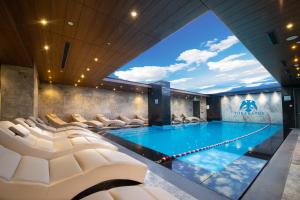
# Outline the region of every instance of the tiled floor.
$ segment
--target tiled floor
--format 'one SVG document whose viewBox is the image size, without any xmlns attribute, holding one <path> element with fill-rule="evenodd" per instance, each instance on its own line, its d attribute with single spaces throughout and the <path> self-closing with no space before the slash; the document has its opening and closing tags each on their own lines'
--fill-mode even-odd
<svg viewBox="0 0 300 200">
<path fill-rule="evenodd" d="M 298 136 L 298 138 L 296 146 L 294 150 L 294 151 L 290 168 L 284 191 L 282 198 L 282 200 L 299 200 L 300 198 L 300 136 Z"/>
<path fill-rule="evenodd" d="M 174 195 L 176 197 L 181 200 L 196 200 L 196 199 L 183 191 L 169 182 L 168 182 L 159 176 L 154 173 L 150 171 L 148 171 L 145 181 L 145 185 L 150 186 L 158 187 L 163 189 Z"/>
</svg>

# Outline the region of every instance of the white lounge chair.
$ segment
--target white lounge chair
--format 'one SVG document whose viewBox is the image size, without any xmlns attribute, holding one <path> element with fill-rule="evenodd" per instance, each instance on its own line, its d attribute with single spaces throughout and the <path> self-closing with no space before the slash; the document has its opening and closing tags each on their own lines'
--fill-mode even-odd
<svg viewBox="0 0 300 200">
<path fill-rule="evenodd" d="M 85 128 L 84 128 L 77 126 L 71 125 L 57 128 L 55 127 L 50 126 L 41 119 L 37 117 L 37 118 L 32 116 L 31 115 L 28 119 L 32 120 L 38 127 L 44 130 L 50 131 L 53 132 L 59 132 L 69 130 L 79 130 L 87 132 L 91 132 L 91 131 Z"/>
<path fill-rule="evenodd" d="M 82 128 L 88 128 L 88 125 L 84 124 L 80 122 L 74 122 L 68 123 L 64 121 L 55 114 L 54 113 L 50 113 L 46 115 L 47 120 L 54 126 L 57 127 L 63 127 L 72 125 L 74 126 L 78 126 Z"/>
<path fill-rule="evenodd" d="M 183 123 L 183 120 L 178 117 L 177 115 L 173 114 L 172 115 L 172 124 L 178 124 Z"/>
<path fill-rule="evenodd" d="M 54 158 L 84 149 L 101 148 L 105 148 L 113 150 L 117 150 L 117 147 L 103 140 L 91 137 L 80 137 L 68 138 L 57 140 L 49 140 L 40 138 L 35 136 L 28 130 L 21 125 L 20 124 L 16 125 L 8 121 L 0 121 L 0 144 L 23 155 L 28 155 L 48 159 Z"/>
<path fill-rule="evenodd" d="M 105 149 L 89 149 L 80 151 L 52 159 L 45 159 L 37 157 L 23 155 L 0 145 L 0 199 L 11 200 L 67 200 L 71 199 L 81 192 L 93 186 L 105 181 L 114 180 L 130 180 L 142 183 L 144 179 L 147 169 L 146 165 L 122 153 Z"/>
<path fill-rule="evenodd" d="M 120 120 L 115 120 L 117 119 L 113 120 L 109 119 L 103 115 L 101 114 L 97 114 L 96 117 L 96 119 L 103 123 L 105 127 L 125 127 L 126 125 L 126 123 Z"/>
<path fill-rule="evenodd" d="M 120 114 L 119 119 L 123 121 L 128 125 L 137 125 L 142 126 L 144 125 L 144 121 L 143 121 L 139 119 L 130 119 L 127 117 L 123 115 L 121 115 Z"/>
<path fill-rule="evenodd" d="M 81 200 L 116 200 L 114 199 L 121 200 L 177 200 L 177 198 L 176 198 L 169 193 L 164 190 L 160 188 L 141 185 L 136 185 L 138 186 L 127 186 L 119 187 L 104 191 L 97 192 L 86 197 Z"/>
<path fill-rule="evenodd" d="M 135 118 L 143 121 L 146 126 L 148 123 L 148 119 L 138 114 L 137 115 L 136 113 Z"/>
<path fill-rule="evenodd" d="M 80 129 L 75 130 L 69 129 L 71 130 L 60 131 L 54 132 L 40 128 L 35 122 L 30 119 L 19 118 L 15 118 L 13 122 L 16 124 L 20 124 L 22 125 L 31 131 L 31 133 L 37 136 L 45 139 L 52 140 L 63 138 L 83 136 L 90 137 L 100 138 L 101 136 L 90 131 L 84 131 Z"/>
<path fill-rule="evenodd" d="M 187 117 L 187 116 L 183 114 L 181 115 L 184 120 L 184 121 L 189 122 L 200 122 L 201 121 L 200 118 L 192 116 L 191 117 Z"/>
<path fill-rule="evenodd" d="M 101 122 L 94 120 L 87 120 L 79 114 L 77 112 L 76 114 L 72 114 L 72 119 L 76 122 L 80 122 L 96 128 L 100 128 L 104 126 L 103 125 Z"/>
</svg>

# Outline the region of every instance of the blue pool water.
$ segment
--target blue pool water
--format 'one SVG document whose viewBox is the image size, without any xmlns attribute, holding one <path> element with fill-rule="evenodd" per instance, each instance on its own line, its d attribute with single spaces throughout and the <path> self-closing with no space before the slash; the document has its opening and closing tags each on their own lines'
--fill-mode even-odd
<svg viewBox="0 0 300 200">
<path fill-rule="evenodd" d="M 128 129 L 123 129 L 110 131 L 112 134 L 129 141 L 151 149 L 169 156 L 198 148 L 215 144 L 226 140 L 230 140 L 257 130 L 266 126 L 266 124 L 258 123 L 238 123 L 234 122 L 212 121 L 214 122 L 168 126 L 156 126 Z M 182 161 L 205 169 L 212 172 L 216 172 L 221 170 L 234 161 L 242 156 L 247 152 L 252 150 L 256 146 L 264 141 L 282 129 L 282 125 L 277 124 L 273 124 L 257 133 L 250 136 L 225 145 L 222 145 L 209 150 L 203 151 L 179 158 Z"/>
</svg>

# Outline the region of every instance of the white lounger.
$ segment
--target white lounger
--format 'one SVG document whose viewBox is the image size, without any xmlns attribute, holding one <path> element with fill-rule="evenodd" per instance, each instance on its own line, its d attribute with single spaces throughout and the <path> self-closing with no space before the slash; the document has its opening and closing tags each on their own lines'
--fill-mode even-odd
<svg viewBox="0 0 300 200">
<path fill-rule="evenodd" d="M 56 132 L 48 131 L 49 130 L 44 130 L 38 127 L 36 123 L 29 119 L 25 120 L 24 118 L 18 118 L 14 119 L 14 121 L 15 124 L 20 124 L 22 125 L 31 131 L 31 133 L 38 137 L 39 137 L 50 140 L 54 140 L 64 138 L 76 137 L 81 136 L 91 137 L 100 138 L 101 136 L 90 131 L 74 130 L 68 130 Z"/>
<path fill-rule="evenodd" d="M 143 121 L 139 119 L 129 119 L 128 117 L 121 115 L 120 114 L 119 119 L 123 121 L 128 125 L 137 125 L 142 126 L 144 125 L 144 121 Z"/>
<path fill-rule="evenodd" d="M 148 124 L 148 119 L 143 117 L 143 116 L 137 114 L 135 115 L 136 119 L 142 120 L 144 123 L 144 124 Z"/>
<path fill-rule="evenodd" d="M 16 125 L 8 121 L 0 121 L 0 144 L 23 155 L 28 155 L 48 159 L 56 158 L 57 157 L 85 149 L 100 148 L 105 148 L 117 151 L 117 147 L 106 141 L 99 139 L 91 137 L 81 137 L 67 138 L 53 141 L 40 138 L 35 136 L 28 130 L 21 125 L 20 124 Z M 12 130 L 12 127 L 17 130 L 18 131 Z"/>
<path fill-rule="evenodd" d="M 47 130 L 53 132 L 59 132 L 69 130 L 79 130 L 87 132 L 91 132 L 91 131 L 85 128 L 84 128 L 77 126 L 72 125 L 68 126 L 64 126 L 64 127 L 57 128 L 50 126 L 47 124 L 41 119 L 37 117 L 38 118 L 36 118 L 32 116 L 30 116 L 29 119 L 36 123 L 36 125 L 40 128 L 44 130 Z"/>
<path fill-rule="evenodd" d="M 111 120 L 106 117 L 105 116 L 101 114 L 97 114 L 96 117 L 96 119 L 103 123 L 105 125 L 103 126 L 109 127 L 107 126 L 118 127 L 123 127 L 127 124 L 126 123 L 120 120 Z"/>
<path fill-rule="evenodd" d="M 183 120 L 178 117 L 177 115 L 173 114 L 172 115 L 172 123 L 174 124 L 178 124 L 183 123 Z"/>
<path fill-rule="evenodd" d="M 0 199 L 11 200 L 70 200 L 79 193 L 99 183 L 110 180 L 130 180 L 139 182 L 143 182 L 147 169 L 146 165 L 122 153 L 105 149 L 92 149 L 84 150 L 53 159 L 46 159 L 29 156 L 24 156 L 0 145 Z"/>
<path fill-rule="evenodd" d="M 167 192 L 160 188 L 152 187 L 142 185 L 138 185 L 136 186 L 127 186 L 119 187 L 108 190 L 95 193 L 84 198 L 81 200 L 177 200 L 177 199 Z"/>
<path fill-rule="evenodd" d="M 72 119 L 76 122 L 80 122 L 94 127 L 99 128 L 103 127 L 103 124 L 101 122 L 94 120 L 89 120 L 89 121 L 87 120 L 79 114 L 72 114 Z"/>
<path fill-rule="evenodd" d="M 47 120 L 54 126 L 57 127 L 63 127 L 72 125 L 74 126 L 78 126 L 82 128 L 88 128 L 88 125 L 84 124 L 80 122 L 74 122 L 68 123 L 64 121 L 55 114 L 54 113 L 50 113 L 46 115 Z"/>
<path fill-rule="evenodd" d="M 200 122 L 201 121 L 200 118 L 192 116 L 190 117 L 188 117 L 183 114 L 181 116 L 183 117 L 186 122 Z"/>
</svg>

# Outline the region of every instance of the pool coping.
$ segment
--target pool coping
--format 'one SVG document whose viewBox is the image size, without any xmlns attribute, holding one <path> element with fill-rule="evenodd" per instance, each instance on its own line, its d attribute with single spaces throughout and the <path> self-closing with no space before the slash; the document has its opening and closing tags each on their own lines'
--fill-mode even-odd
<svg viewBox="0 0 300 200">
<path fill-rule="evenodd" d="M 194 182 L 159 164 L 150 159 L 143 156 L 127 147 L 127 145 L 123 146 L 119 144 L 113 140 L 106 138 L 111 141 L 117 146 L 118 146 L 121 151 L 147 164 L 150 170 L 181 189 L 191 195 L 198 199 L 219 200 L 230 199 L 200 184 Z M 270 166 L 274 165 L 274 162 L 270 162 L 277 154 L 281 152 L 284 144 L 286 144 L 286 141 L 290 141 L 290 134 L 280 145 L 272 157 L 263 169 L 257 176 L 249 187 L 244 193 L 241 197 L 241 199 L 253 199 L 255 196 L 255 199 L 264 199 L 266 198 L 265 193 L 266 193 L 263 188 L 271 182 L 264 180 L 262 184 L 257 184 L 258 180 L 260 180 L 261 175 L 265 174 L 264 170 L 265 171 L 269 171 Z M 287 175 L 288 169 L 285 174 L 284 182 L 281 177 L 279 180 L 282 182 L 283 181 L 281 190 L 275 190 L 281 194 L 276 196 L 278 198 L 271 198 L 268 195 L 267 199 L 281 199 L 281 195 L 283 191 L 285 182 Z M 261 198 L 258 195 L 256 190 L 253 191 L 252 187 L 258 187 L 259 190 L 262 190 Z M 252 192 L 254 196 L 250 196 Z M 120 139 L 119 137 L 115 136 L 115 137 Z M 126 141 L 127 140 L 121 139 L 122 140 Z M 276 161 L 275 165 L 277 165 Z"/>
<path fill-rule="evenodd" d="M 292 159 L 293 152 L 296 145 L 298 136 L 300 133 L 300 129 L 293 129 L 280 146 L 267 164 L 256 179 L 254 181 L 243 196 L 241 200 L 247 200 L 258 199 L 256 200 L 264 199 L 281 200 L 284 189 L 290 166 Z"/>
</svg>

